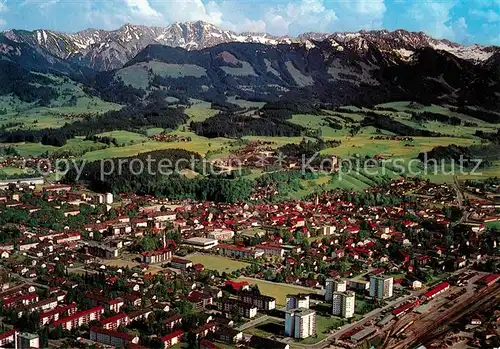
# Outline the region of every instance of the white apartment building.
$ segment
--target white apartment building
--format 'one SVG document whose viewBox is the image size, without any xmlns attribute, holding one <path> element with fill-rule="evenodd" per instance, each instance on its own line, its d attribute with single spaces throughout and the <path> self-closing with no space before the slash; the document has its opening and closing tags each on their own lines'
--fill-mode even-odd
<svg viewBox="0 0 500 349">
<path fill-rule="evenodd" d="M 298 339 L 302 339 L 310 337 L 316 335 L 316 315 L 315 311 L 309 309 L 305 309 L 297 308 L 298 309 L 293 309 L 286 312 L 285 323 L 285 335 L 291 337 Z"/>
<path fill-rule="evenodd" d="M 332 297 L 334 292 L 345 292 L 347 289 L 347 282 L 346 280 L 332 279 L 330 278 L 326 280 L 325 289 L 325 301 L 332 301 Z"/>
<path fill-rule="evenodd" d="M 299 308 L 309 309 L 310 303 L 310 296 L 306 294 L 297 294 L 295 295 L 287 295 L 286 300 L 286 310 L 290 310 L 294 309 Z"/>
<path fill-rule="evenodd" d="M 370 288 L 369 290 L 370 296 L 379 299 L 384 299 L 392 297 L 393 293 L 393 277 L 386 276 L 382 275 L 371 275 L 370 278 Z"/>
<path fill-rule="evenodd" d="M 337 316 L 341 316 L 344 318 L 351 318 L 354 316 L 355 308 L 355 292 L 351 291 L 347 291 L 343 292 L 334 292 L 332 302 L 332 314 Z"/>
</svg>

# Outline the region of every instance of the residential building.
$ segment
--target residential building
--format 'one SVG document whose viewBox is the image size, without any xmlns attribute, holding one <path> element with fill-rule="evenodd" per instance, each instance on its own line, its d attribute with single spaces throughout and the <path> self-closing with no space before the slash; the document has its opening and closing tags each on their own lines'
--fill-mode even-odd
<svg viewBox="0 0 500 349">
<path fill-rule="evenodd" d="M 370 288 L 370 281 L 359 279 L 352 279 L 354 280 L 349 280 L 349 288 L 355 290 L 364 291 L 368 291 Z"/>
<path fill-rule="evenodd" d="M 263 251 L 265 255 L 272 256 L 277 256 L 282 257 L 285 255 L 285 251 L 281 246 L 272 244 L 260 244 L 255 246 L 256 249 L 261 250 Z"/>
<path fill-rule="evenodd" d="M 332 314 L 337 316 L 341 316 L 344 318 L 351 318 L 354 316 L 355 308 L 355 292 L 351 291 L 347 291 L 343 292 L 334 292 L 332 299 Z"/>
<path fill-rule="evenodd" d="M 117 313 L 120 312 L 121 307 L 125 304 L 124 303 L 123 299 L 119 298 L 113 299 L 108 299 L 100 295 L 90 292 L 84 293 L 89 300 L 90 298 L 90 303 L 94 306 L 99 306 L 99 305 L 103 306 L 109 311 Z"/>
<path fill-rule="evenodd" d="M 193 265 L 193 263 L 192 262 L 188 260 L 175 257 L 173 257 L 171 261 L 171 267 L 174 268 L 178 269 L 185 270 L 192 267 Z"/>
<path fill-rule="evenodd" d="M 129 322 L 129 318 L 127 314 L 123 313 L 120 313 L 105 319 L 101 320 L 101 324 L 104 329 L 112 330 L 116 330 L 119 326 L 127 326 Z"/>
<path fill-rule="evenodd" d="M 23 349 L 40 348 L 40 342 L 39 337 L 37 334 L 27 333 L 19 333 L 17 337 L 17 348 L 19 349 Z"/>
<path fill-rule="evenodd" d="M 228 298 L 224 299 L 221 299 L 217 304 L 219 310 L 227 314 L 231 314 L 236 308 L 238 311 L 238 315 L 247 318 L 253 318 L 257 315 L 258 311 L 257 307 L 251 304 L 245 303 L 239 300 Z"/>
<path fill-rule="evenodd" d="M 73 315 L 57 320 L 53 322 L 54 327 L 61 325 L 63 329 L 70 330 L 74 328 L 78 328 L 85 324 L 87 324 L 95 320 L 100 320 L 102 315 L 105 310 L 104 306 L 98 306 L 93 308 L 75 313 Z"/>
<path fill-rule="evenodd" d="M 244 337 L 243 332 L 233 328 L 226 326 L 220 326 L 220 327 L 216 333 L 216 338 L 221 341 L 227 343 L 233 344 L 242 341 Z"/>
<path fill-rule="evenodd" d="M 274 297 L 258 294 L 251 292 L 243 291 L 238 295 L 239 299 L 245 303 L 254 305 L 260 310 L 270 310 L 275 309 L 276 305 L 276 300 Z"/>
<path fill-rule="evenodd" d="M 175 314 L 175 315 L 168 317 L 170 318 L 164 319 L 162 320 L 164 329 L 165 328 L 169 328 L 171 330 L 175 329 L 173 328 L 182 324 L 182 316 L 178 314 Z"/>
<path fill-rule="evenodd" d="M 287 295 L 286 298 L 286 310 L 290 310 L 294 309 L 299 308 L 309 309 L 310 303 L 310 296 L 307 294 L 297 294 L 295 295 Z"/>
<path fill-rule="evenodd" d="M 20 308 L 16 309 L 17 314 L 18 312 L 18 317 L 20 317 L 25 313 L 30 313 L 35 311 L 39 312 L 43 312 L 56 308 L 58 304 L 58 300 L 57 297 L 52 297 L 40 301 L 35 303 L 33 303 L 23 306 Z"/>
<path fill-rule="evenodd" d="M 69 316 L 73 315 L 76 311 L 77 307 L 76 303 L 66 305 L 57 307 L 49 311 L 44 312 L 40 314 L 40 325 L 42 326 L 47 324 L 53 321 L 57 321 L 60 318 L 65 316 Z"/>
<path fill-rule="evenodd" d="M 139 340 L 139 337 L 116 331 L 97 327 L 92 327 L 90 331 L 90 340 L 100 343 L 117 347 L 123 348 L 131 344 L 138 344 Z"/>
<path fill-rule="evenodd" d="M 302 339 L 310 337 L 316 334 L 316 312 L 309 309 L 304 309 L 296 308 L 298 309 L 287 310 L 285 318 L 285 335 L 291 337 L 298 339 Z"/>
<path fill-rule="evenodd" d="M 177 330 L 164 336 L 160 338 L 160 339 L 163 344 L 163 348 L 166 349 L 171 347 L 181 342 L 184 332 L 183 330 Z"/>
<path fill-rule="evenodd" d="M 345 280 L 336 279 L 328 278 L 330 279 L 326 279 L 325 286 L 325 301 L 332 301 L 332 297 L 334 292 L 345 292 L 347 289 L 347 281 Z"/>
<path fill-rule="evenodd" d="M 6 346 L 11 343 L 15 343 L 19 332 L 15 329 L 11 329 L 11 330 L 5 332 L 1 334 L 0 335 L 0 348 L 2 348 Z"/>
<path fill-rule="evenodd" d="M 370 296 L 379 299 L 384 299 L 392 297 L 393 293 L 393 277 L 386 276 L 382 275 L 370 275 Z"/>
</svg>

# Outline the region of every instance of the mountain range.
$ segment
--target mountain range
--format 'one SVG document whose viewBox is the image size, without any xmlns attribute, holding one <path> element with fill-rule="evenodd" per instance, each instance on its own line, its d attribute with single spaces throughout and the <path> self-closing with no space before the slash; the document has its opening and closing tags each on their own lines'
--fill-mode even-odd
<svg viewBox="0 0 500 349">
<path fill-rule="evenodd" d="M 366 51 L 369 45 L 375 45 L 382 51 L 398 57 L 408 59 L 416 50 L 427 47 L 448 52 L 460 58 L 477 63 L 483 62 L 500 50 L 496 46 L 464 46 L 445 40 L 434 39 L 421 32 L 416 33 L 399 30 L 391 32 L 385 30 L 373 31 L 325 33 L 305 33 L 296 37 L 282 36 L 274 36 L 263 33 L 237 33 L 219 28 L 206 22 L 197 21 L 184 23 L 175 23 L 166 27 L 151 27 L 127 24 L 116 30 L 108 31 L 96 29 L 89 29 L 71 34 L 41 29 L 32 31 L 16 30 L 5 31 L 3 35 L 14 42 L 27 44 L 42 54 L 48 53 L 58 58 L 100 71 L 120 68 L 149 45 L 156 44 L 183 48 L 187 50 L 199 50 L 230 42 L 255 43 L 273 45 L 299 43 L 309 49 L 314 48 L 317 41 L 328 41 L 339 50 L 347 48 L 361 52 Z"/>
<path fill-rule="evenodd" d="M 465 104 L 494 110 L 500 108 L 500 47 L 464 46 L 444 40 L 437 40 L 424 34 L 404 31 L 362 31 L 355 33 L 306 33 L 294 38 L 251 33 L 238 33 L 222 30 L 210 24 L 199 22 L 177 23 L 164 28 L 126 25 L 114 31 L 88 29 L 74 34 L 68 34 L 45 30 L 26 31 L 11 30 L 0 33 L 0 77 L 4 83 L 0 88 L 0 95 L 15 94 L 31 102 L 41 97 L 46 105 L 57 91 L 47 94 L 42 88 L 48 81 L 35 73 L 63 75 L 84 85 L 87 92 L 115 102 L 126 104 L 155 97 L 195 98 L 218 102 L 224 102 L 234 97 L 252 101 L 273 101 L 284 98 L 296 100 L 304 99 L 337 105 L 355 103 L 363 105 L 396 100 L 418 100 L 422 102 L 461 105 Z"/>
</svg>

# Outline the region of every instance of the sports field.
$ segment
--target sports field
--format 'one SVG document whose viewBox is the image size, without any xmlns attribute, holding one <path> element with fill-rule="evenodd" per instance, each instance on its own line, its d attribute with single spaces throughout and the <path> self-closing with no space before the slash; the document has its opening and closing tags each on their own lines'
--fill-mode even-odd
<svg viewBox="0 0 500 349">
<path fill-rule="evenodd" d="M 224 272 L 229 273 L 242 268 L 246 267 L 249 263 L 234 260 L 224 257 L 206 254 L 192 254 L 185 258 L 190 260 L 195 264 L 204 264 L 205 269 L 216 270 L 220 273 Z"/>
<path fill-rule="evenodd" d="M 281 283 L 267 282 L 269 281 L 255 279 L 253 278 L 241 277 L 236 280 L 239 281 L 246 281 L 252 285 L 258 285 L 261 294 L 275 297 L 277 306 L 286 306 L 286 297 L 288 294 L 309 293 L 315 293 L 320 294 L 324 293 L 320 290 L 298 286 Z"/>
</svg>

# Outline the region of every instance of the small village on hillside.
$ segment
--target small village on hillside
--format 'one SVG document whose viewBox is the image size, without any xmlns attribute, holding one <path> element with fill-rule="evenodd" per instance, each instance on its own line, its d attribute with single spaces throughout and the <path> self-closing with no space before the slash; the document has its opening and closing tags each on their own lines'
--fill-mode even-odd
<svg viewBox="0 0 500 349">
<path fill-rule="evenodd" d="M 430 343 L 452 322 L 454 328 L 436 343 L 442 347 L 459 342 L 480 347 L 498 343 L 499 310 L 488 306 L 497 299 L 499 288 L 498 262 L 500 187 L 497 182 L 467 182 L 451 185 L 418 180 L 402 179 L 361 192 L 337 190 L 310 196 L 307 200 L 272 203 L 219 203 L 192 200 L 172 201 L 151 196 L 99 194 L 79 185 L 58 184 L 48 185 L 26 180 L 1 182 L 0 202 L 1 314 L 3 321 L 0 346 L 22 348 L 54 347 L 110 348 L 357 348 L 372 342 L 388 348 L 406 348 L 412 343 Z"/>
</svg>

